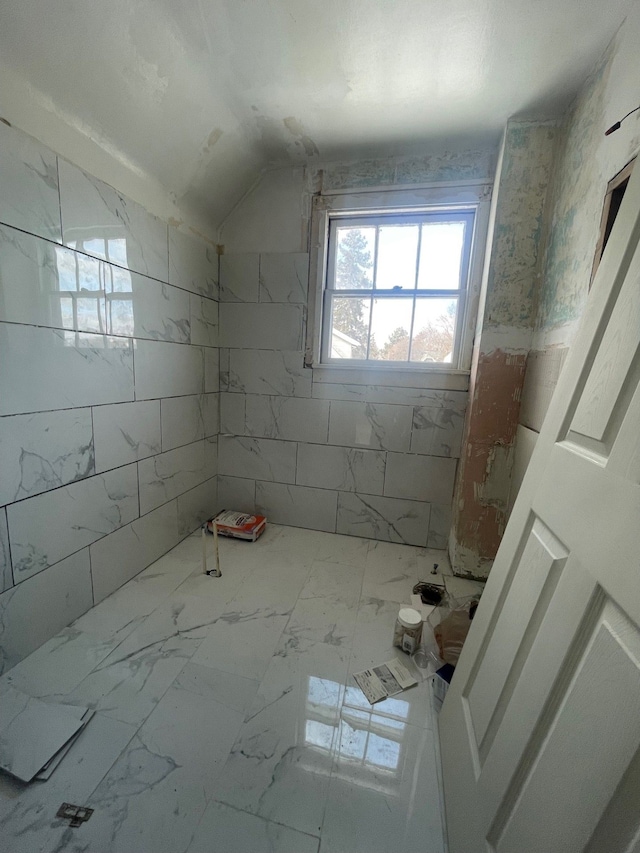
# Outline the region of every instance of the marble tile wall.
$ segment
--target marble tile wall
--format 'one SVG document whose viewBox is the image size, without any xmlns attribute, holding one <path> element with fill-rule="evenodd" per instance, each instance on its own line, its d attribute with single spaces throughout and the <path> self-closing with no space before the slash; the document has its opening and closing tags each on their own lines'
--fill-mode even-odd
<svg viewBox="0 0 640 853">
<path fill-rule="evenodd" d="M 215 246 L 168 225 L 125 196 L 77 168 L 20 131 L 0 124 L 0 672 L 8 669 L 72 621 L 160 557 L 215 510 L 217 485 L 218 383 L 218 258 Z"/>
<path fill-rule="evenodd" d="M 303 367 L 309 256 L 299 253 L 228 253 L 220 258 L 220 415 L 218 505 L 264 511 L 272 522 L 441 549 L 447 546 L 455 474 L 460 451 L 467 393 L 388 385 L 364 385 L 323 381 L 318 371 Z"/>
</svg>

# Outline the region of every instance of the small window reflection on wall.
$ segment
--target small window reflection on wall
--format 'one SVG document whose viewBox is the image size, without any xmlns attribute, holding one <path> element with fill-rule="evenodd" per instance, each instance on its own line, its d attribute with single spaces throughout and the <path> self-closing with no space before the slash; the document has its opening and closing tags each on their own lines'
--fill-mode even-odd
<svg viewBox="0 0 640 853">
<path fill-rule="evenodd" d="M 100 262 L 94 258 L 74 252 L 64 247 L 56 247 L 56 264 L 58 292 L 53 295 L 58 305 L 52 304 L 52 317 L 58 316 L 63 328 L 76 331 L 106 333 L 106 326 L 104 312 L 104 293 L 100 272 Z"/>
<path fill-rule="evenodd" d="M 594 258 L 590 283 L 591 287 L 619 211 L 635 162 L 635 157 L 608 183 L 603 206 L 599 235 Z"/>
<path fill-rule="evenodd" d="M 134 336 L 134 316 L 132 279 L 129 271 L 111 265 L 105 267 L 105 283 L 107 307 L 110 333 L 116 335 Z"/>
</svg>

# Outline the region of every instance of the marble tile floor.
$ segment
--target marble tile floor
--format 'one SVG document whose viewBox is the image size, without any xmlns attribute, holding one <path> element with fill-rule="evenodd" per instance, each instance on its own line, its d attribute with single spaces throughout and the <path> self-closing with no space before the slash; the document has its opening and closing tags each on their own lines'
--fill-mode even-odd
<svg viewBox="0 0 640 853">
<path fill-rule="evenodd" d="M 451 576 L 445 553 L 271 524 L 257 544 L 221 540 L 222 579 L 207 578 L 200 572 L 200 537 L 195 533 L 0 678 L 0 691 L 11 685 L 36 698 L 92 707 L 97 713 L 49 781 L 26 786 L 0 774 L 0 851 L 10 853 L 260 853 L 265 850 L 295 853 L 441 853 L 445 850 L 437 757 L 437 729 L 427 682 L 370 709 L 350 674 L 401 653 L 390 646 L 396 611 L 418 579 L 431 579 L 467 595 L 474 587 Z M 94 815 L 79 828 L 71 829 L 54 815 L 62 801 L 93 807 Z M 429 574 L 434 561 L 439 563 L 439 575 Z"/>
</svg>

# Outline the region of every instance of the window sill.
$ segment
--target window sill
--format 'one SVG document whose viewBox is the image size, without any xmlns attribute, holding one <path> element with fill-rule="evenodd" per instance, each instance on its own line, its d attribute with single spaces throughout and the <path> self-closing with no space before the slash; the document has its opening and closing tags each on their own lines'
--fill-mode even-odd
<svg viewBox="0 0 640 853">
<path fill-rule="evenodd" d="M 364 385 L 382 385 L 400 387 L 441 390 L 468 391 L 470 371 L 451 368 L 428 369 L 420 368 L 387 367 L 383 368 L 341 366 L 336 365 L 316 364 L 312 366 L 314 381 L 322 383 Z"/>
</svg>

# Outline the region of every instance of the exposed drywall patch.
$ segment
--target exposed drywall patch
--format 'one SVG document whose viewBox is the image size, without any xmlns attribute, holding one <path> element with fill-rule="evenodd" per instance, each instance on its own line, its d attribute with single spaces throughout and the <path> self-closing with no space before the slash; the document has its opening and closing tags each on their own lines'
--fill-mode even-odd
<svg viewBox="0 0 640 853">
<path fill-rule="evenodd" d="M 495 500 L 488 501 L 484 499 L 487 478 L 491 476 L 492 461 L 495 457 L 493 446 L 469 442 L 466 447 L 464 462 L 466 473 L 462 490 L 453 511 L 458 517 L 458 522 L 454 527 L 458 545 L 463 547 L 483 560 L 492 560 L 497 552 L 506 524 L 506 506 L 497 506 Z M 454 573 L 458 573 L 459 566 L 456 560 Z"/>
<path fill-rule="evenodd" d="M 481 353 L 478 362 L 473 390 L 468 428 L 469 435 L 476 441 L 491 445 L 497 443 L 508 444 L 514 439 L 519 413 L 521 392 L 526 365 L 526 355 L 522 353 L 511 353 L 497 350 L 488 354 Z"/>
<path fill-rule="evenodd" d="M 453 539 L 456 550 L 451 553 L 455 574 L 477 574 L 481 565 L 487 572 L 498 548 L 505 528 L 513 460 L 513 446 L 517 430 L 521 392 L 526 364 L 526 354 L 497 351 L 478 354 L 464 438 L 464 451 L 459 468 L 453 517 Z M 465 558 L 462 562 L 460 549 L 464 550 Z"/>
<path fill-rule="evenodd" d="M 510 485 L 512 465 L 512 446 L 500 443 L 490 448 L 486 465 L 486 475 L 483 482 L 479 484 L 476 493 L 476 500 L 484 506 L 493 506 L 504 513 L 507 505 L 507 499 L 510 489 Z"/>
</svg>

